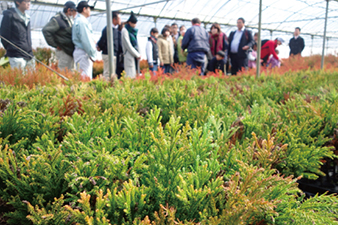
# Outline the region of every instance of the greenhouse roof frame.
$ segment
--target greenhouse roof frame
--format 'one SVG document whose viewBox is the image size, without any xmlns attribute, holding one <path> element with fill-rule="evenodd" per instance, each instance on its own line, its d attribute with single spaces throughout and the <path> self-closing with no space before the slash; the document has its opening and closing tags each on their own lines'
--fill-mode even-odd
<svg viewBox="0 0 338 225">
<path fill-rule="evenodd" d="M 319 20 L 324 20 L 326 17 L 313 17 L 309 18 L 297 20 L 268 22 L 269 23 L 262 23 L 262 30 L 266 30 L 272 32 L 290 33 L 291 35 L 294 31 L 292 30 L 280 29 L 276 28 L 266 27 L 264 25 L 278 24 L 283 23 L 290 23 Z M 166 5 L 170 2 L 178 1 L 182 2 L 187 0 L 156 0 L 154 1 L 135 5 L 113 9 L 115 11 L 119 11 L 123 14 L 130 14 L 129 10 L 138 9 L 152 5 L 166 3 L 161 10 L 162 12 Z M 186 21 L 190 22 L 192 18 L 173 17 L 167 16 L 161 16 L 160 13 L 156 15 L 135 12 L 138 16 L 147 18 L 151 18 L 155 20 L 159 19 L 163 19 L 179 21 Z M 233 18 L 233 23 L 229 22 L 219 22 L 215 19 L 211 19 L 207 20 L 200 18 L 202 23 L 206 26 L 211 24 L 217 22 L 221 25 L 235 27 L 236 23 L 235 22 L 237 18 Z M 31 3 L 38 5 L 43 5 L 57 7 L 63 7 L 65 0 L 55 0 L 58 2 L 53 3 L 46 1 L 38 1 L 36 0 Z M 319 37 L 323 37 L 323 32 L 306 32 L 302 31 L 302 35 L 306 35 Z M 93 10 L 97 13 L 92 13 L 91 17 L 102 15 L 106 13 L 106 9 L 100 9 L 96 8 Z M 213 17 L 231 0 L 227 0 L 216 12 L 212 14 L 211 18 L 215 18 Z M 252 29 L 258 29 L 258 23 L 254 24 L 250 23 L 249 25 L 245 26 Z M 327 35 L 327 38 L 334 39 L 338 39 L 338 29 L 336 35 Z M 338 14 L 337 12 L 337 16 L 329 17 L 331 19 L 338 19 Z M 119 1 L 113 1 L 111 3 L 115 2 L 121 4 L 127 4 Z M 103 0 L 98 0 L 94 2 L 106 2 Z M 323 2 L 327 0 L 314 0 L 318 2 L 322 1 Z M 338 2 L 338 0 L 330 0 L 333 1 Z M 336 10 L 338 11 L 338 6 Z M 303 0 L 296 0 L 301 1 Z M 261 11 L 264 12 L 264 10 Z"/>
</svg>

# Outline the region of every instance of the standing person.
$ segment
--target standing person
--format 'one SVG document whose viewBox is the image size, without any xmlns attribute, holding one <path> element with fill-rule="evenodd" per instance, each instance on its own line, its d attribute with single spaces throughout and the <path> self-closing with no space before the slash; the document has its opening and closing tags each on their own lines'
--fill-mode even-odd
<svg viewBox="0 0 338 225">
<path fill-rule="evenodd" d="M 304 40 L 300 35 L 301 29 L 298 27 L 295 28 L 294 37 L 290 39 L 289 45 L 290 49 L 290 56 L 298 55 L 302 55 L 301 54 L 305 46 L 305 44 Z"/>
<path fill-rule="evenodd" d="M 158 52 L 161 68 L 164 69 L 164 73 L 170 73 L 172 72 L 172 68 L 174 61 L 173 50 L 171 44 L 171 43 L 168 38 L 169 36 L 170 38 L 170 32 L 169 28 L 165 27 L 162 30 L 161 35 L 159 36 L 157 44 L 158 44 Z"/>
<path fill-rule="evenodd" d="M 0 39 L 6 51 L 6 55 L 9 59 L 9 61 L 11 68 L 19 68 L 24 69 L 27 67 L 34 69 L 35 67 L 35 62 L 32 47 L 31 35 L 30 16 L 26 12 L 30 7 L 30 0 L 15 0 L 15 8 L 11 8 L 3 12 L 3 17 L 0 30 L 1 35 L 9 41 L 26 52 L 28 55 L 19 50 L 4 39 Z"/>
<path fill-rule="evenodd" d="M 178 31 L 178 27 L 177 23 L 173 23 L 171 26 L 171 34 L 173 38 L 174 36 L 174 40 L 177 40 L 179 38 L 180 34 Z"/>
<path fill-rule="evenodd" d="M 167 35 L 167 39 L 170 43 L 170 45 L 172 48 L 173 53 L 175 51 L 175 47 L 174 38 L 175 37 L 171 36 L 171 29 L 172 30 L 171 26 L 167 24 L 167 25 L 164 26 L 164 28 L 167 28 L 169 30 L 170 34 L 168 37 Z"/>
<path fill-rule="evenodd" d="M 138 49 L 138 44 L 137 37 L 138 29 L 136 29 L 137 21 L 137 19 L 132 11 L 130 16 L 125 26 L 122 30 L 122 44 L 124 55 L 124 66 L 126 74 L 126 77 L 133 78 L 135 78 L 137 73 L 139 70 L 139 61 L 141 57 L 141 56 Z"/>
<path fill-rule="evenodd" d="M 180 35 L 177 41 L 177 47 L 179 62 L 181 64 L 185 63 L 187 60 L 187 51 L 182 49 L 182 42 L 184 35 L 185 37 L 186 29 L 184 25 L 183 24 L 180 28 Z"/>
<path fill-rule="evenodd" d="M 97 50 L 100 51 L 102 50 L 102 57 L 104 64 L 103 76 L 107 79 L 111 78 L 110 77 L 109 70 L 109 58 L 108 51 L 107 30 L 107 26 L 102 30 L 102 34 L 100 39 L 97 44 Z M 113 62 L 114 62 L 115 66 L 115 74 L 117 70 L 117 63 L 119 60 L 119 53 L 118 55 L 119 49 L 119 33 L 118 28 L 121 23 L 121 18 L 119 13 L 117 12 L 112 12 L 112 26 L 113 36 L 114 54 L 115 58 Z"/>
<path fill-rule="evenodd" d="M 228 44 L 227 41 L 228 38 L 227 37 L 221 30 L 221 28 L 219 24 L 217 23 L 213 23 L 210 30 L 210 35 L 209 40 L 210 48 L 212 56 L 215 57 L 220 50 L 226 54 L 224 58 L 226 59 L 227 55 Z"/>
<path fill-rule="evenodd" d="M 203 76 L 205 68 L 206 55 L 208 52 L 210 47 L 209 42 L 209 37 L 208 33 L 205 29 L 201 27 L 201 23 L 199 19 L 195 17 L 192 21 L 192 27 L 188 29 L 183 39 L 182 44 L 182 48 L 183 50 L 188 49 L 187 64 L 189 67 L 190 65 L 192 69 L 195 68 L 200 67 L 201 69 L 201 73 Z"/>
<path fill-rule="evenodd" d="M 173 23 L 171 26 L 171 35 L 173 39 L 174 49 L 174 63 L 178 63 L 179 61 L 178 55 L 177 42 L 180 35 L 180 33 L 178 31 L 178 27 L 177 23 Z"/>
<path fill-rule="evenodd" d="M 74 18 L 76 15 L 76 7 L 75 2 L 69 1 L 65 3 L 63 11 L 59 12 L 54 16 L 51 19 L 44 27 L 42 30 L 45 39 L 48 44 L 52 47 L 56 48 L 56 57 L 58 61 L 58 68 L 62 70 L 66 69 L 70 70 L 74 68 L 74 62 L 73 57 L 74 45 L 72 41 L 72 29 Z"/>
<path fill-rule="evenodd" d="M 275 49 L 276 49 L 278 45 L 280 45 L 285 42 L 284 41 L 282 38 L 277 38 L 273 41 L 274 40 L 269 40 L 265 42 L 261 49 L 261 58 L 263 61 L 263 65 L 267 64 L 268 61 L 271 54 L 276 60 L 282 62 L 282 61 L 278 56 Z"/>
<path fill-rule="evenodd" d="M 93 62 L 97 60 L 97 55 L 94 38 L 93 34 L 92 27 L 87 18 L 90 16 L 92 7 L 88 5 L 87 1 L 82 1 L 78 3 L 77 10 L 79 14 L 76 16 L 72 30 L 72 40 L 75 46 L 75 49 L 73 53 L 74 60 L 78 70 L 80 70 L 82 75 L 89 77 L 91 80 L 93 77 Z"/>
<path fill-rule="evenodd" d="M 117 66 L 116 73 L 118 77 L 118 79 L 120 79 L 123 71 L 124 71 L 124 57 L 122 45 L 122 30 L 127 22 L 122 22 L 118 27 L 118 42 L 119 44 L 117 62 Z"/>
<path fill-rule="evenodd" d="M 245 26 L 245 21 L 242 17 L 237 20 L 237 26 L 238 30 L 236 31 L 231 32 L 229 36 L 229 52 L 231 63 L 231 74 L 234 75 L 243 68 L 247 68 L 248 67 L 248 63 L 247 50 L 249 50 L 254 44 L 254 42 L 251 31 L 246 29 Z"/>
<path fill-rule="evenodd" d="M 158 32 L 157 28 L 152 28 L 150 32 L 150 36 L 146 45 L 146 53 L 150 71 L 158 71 L 159 59 L 158 46 L 157 44 Z"/>
</svg>

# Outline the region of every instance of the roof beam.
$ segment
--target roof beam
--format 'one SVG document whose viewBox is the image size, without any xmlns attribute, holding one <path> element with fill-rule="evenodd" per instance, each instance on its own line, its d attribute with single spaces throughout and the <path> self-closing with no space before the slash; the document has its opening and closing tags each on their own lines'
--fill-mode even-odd
<svg viewBox="0 0 338 225">
<path fill-rule="evenodd" d="M 139 16 L 151 18 L 165 19 L 169 20 L 173 20 L 173 18 L 172 17 L 160 16 L 144 14 L 138 14 Z M 64 5 L 62 4 L 56 4 L 44 2 L 35 1 L 32 3 L 39 5 L 43 5 L 60 7 L 64 7 Z M 294 31 L 289 31 L 280 29 L 276 29 L 266 28 L 262 27 L 262 30 L 272 30 L 276 32 L 289 33 L 293 35 Z M 302 32 L 303 35 L 306 35 L 319 37 L 323 37 L 323 34 L 310 33 L 306 33 Z M 101 12 L 102 13 L 91 15 L 94 16 L 105 13 L 105 9 L 94 9 L 93 11 Z M 236 24 L 228 23 L 219 23 L 220 25 L 237 27 L 235 26 L 238 26 Z M 182 21 L 191 21 L 191 19 L 181 18 L 177 18 L 176 16 L 175 20 Z M 202 23 L 211 24 L 214 22 L 218 22 L 216 20 L 214 21 L 201 21 Z M 337 36 L 327 36 L 327 38 L 336 39 L 338 39 L 338 33 Z M 258 29 L 258 27 L 256 26 L 245 26 L 252 29 Z M 130 13 L 131 12 L 121 11 L 121 14 L 124 14 L 129 15 Z M 171 0 L 161 0 L 163 1 L 158 1 L 161 2 L 167 2 Z M 116 11 L 120 11 L 120 9 L 116 9 Z M 136 7 L 140 7 L 138 6 L 133 6 Z M 334 0 L 334 1 L 338 1 L 338 0 Z"/>
</svg>

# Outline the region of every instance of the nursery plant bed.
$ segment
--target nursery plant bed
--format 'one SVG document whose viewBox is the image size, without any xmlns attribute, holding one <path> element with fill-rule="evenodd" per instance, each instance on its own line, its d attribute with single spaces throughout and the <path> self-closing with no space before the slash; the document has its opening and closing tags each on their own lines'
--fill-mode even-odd
<svg viewBox="0 0 338 225">
<path fill-rule="evenodd" d="M 258 79 L 252 76 L 226 77 L 214 74 L 206 77 L 196 76 L 196 72 L 183 68 L 171 76 L 164 75 L 154 76 L 148 73 L 135 80 L 123 79 L 113 84 L 100 80 L 82 82 L 75 77 L 66 83 L 54 77 L 45 78 L 48 71 L 39 68 L 33 73 L 28 72 L 24 77 L 13 70 L 6 69 L 0 72 L 2 83 L 0 87 L 0 197 L 14 208 L 7 213 L 9 224 L 95 224 L 99 225 L 122 224 L 190 224 L 235 224 L 336 224 L 338 217 L 338 197 L 326 194 L 307 199 L 299 187 L 307 193 L 324 193 L 326 189 L 333 193 L 328 184 L 332 184 L 336 169 L 324 165 L 333 165 L 335 141 L 334 137 L 338 119 L 338 71 L 307 71 L 263 76 Z M 324 179 L 325 173 L 330 175 Z"/>
</svg>

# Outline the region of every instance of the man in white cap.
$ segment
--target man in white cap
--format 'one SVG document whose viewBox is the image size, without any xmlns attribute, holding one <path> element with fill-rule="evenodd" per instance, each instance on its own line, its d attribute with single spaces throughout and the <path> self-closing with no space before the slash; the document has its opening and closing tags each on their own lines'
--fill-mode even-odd
<svg viewBox="0 0 338 225">
<path fill-rule="evenodd" d="M 50 46 L 56 48 L 56 57 L 58 60 L 58 66 L 60 70 L 66 69 L 70 70 L 74 68 L 74 62 L 73 57 L 74 45 L 72 41 L 72 29 L 74 18 L 77 13 L 75 2 L 69 1 L 65 3 L 63 11 L 59 12 L 54 16 L 51 19 L 44 27 L 42 31 L 46 41 Z"/>
<path fill-rule="evenodd" d="M 261 59 L 263 60 L 262 64 L 265 65 L 267 62 L 271 54 L 277 61 L 278 59 L 281 63 L 282 61 L 278 56 L 275 50 L 279 44 L 280 45 L 285 42 L 284 41 L 282 38 L 277 38 L 274 40 L 269 40 L 264 43 L 262 43 L 261 52 Z"/>
<path fill-rule="evenodd" d="M 88 5 L 87 1 L 80 1 L 77 7 L 78 14 L 75 19 L 74 24 L 72 28 L 72 40 L 75 46 L 75 49 L 73 53 L 74 60 L 76 67 L 77 65 L 77 70 L 81 70 L 81 74 L 91 79 L 93 78 L 93 62 L 95 62 L 97 58 L 96 43 L 95 43 L 93 34 L 92 27 L 87 18 L 90 16 L 92 7 Z"/>
</svg>

